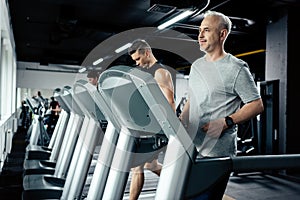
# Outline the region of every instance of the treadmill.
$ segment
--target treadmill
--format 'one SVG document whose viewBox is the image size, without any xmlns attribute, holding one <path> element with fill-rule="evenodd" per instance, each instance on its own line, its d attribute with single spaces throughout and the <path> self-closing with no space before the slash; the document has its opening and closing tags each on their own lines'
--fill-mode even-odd
<svg viewBox="0 0 300 200">
<path fill-rule="evenodd" d="M 44 146 L 34 145 L 28 145 L 26 148 L 26 154 L 23 165 L 24 171 L 23 175 L 45 173 L 53 174 L 55 170 L 56 163 L 62 144 L 63 139 L 68 137 L 70 130 L 71 126 L 67 127 L 68 123 L 72 124 L 72 120 L 69 121 L 71 108 L 72 104 L 68 103 L 67 96 L 70 95 L 68 91 L 68 85 L 66 88 L 54 94 L 55 98 L 59 101 L 61 108 L 61 112 L 53 134 L 48 147 Z"/>
<path fill-rule="evenodd" d="M 39 198 L 39 194 L 45 195 L 47 190 L 44 186 L 48 184 L 58 186 L 64 185 L 65 180 L 73 154 L 81 129 L 83 125 L 87 126 L 87 121 L 84 125 L 84 114 L 81 109 L 78 105 L 73 99 L 73 92 L 71 87 L 65 85 L 64 90 L 64 101 L 70 109 L 70 115 L 64 136 L 59 151 L 55 151 L 51 153 L 50 159 L 57 157 L 55 164 L 51 167 L 53 168 L 54 165 L 54 172 L 46 174 L 32 173 L 27 174 L 29 175 L 24 175 L 23 180 L 23 199 L 32 199 Z M 62 189 L 58 190 L 49 190 L 53 192 L 48 192 L 56 196 L 62 193 Z M 49 166 L 38 166 L 37 172 L 41 168 L 47 169 L 49 171 L 51 170 Z"/>
<path fill-rule="evenodd" d="M 215 183 L 220 180 L 223 175 L 232 172 L 248 172 L 260 170 L 277 169 L 300 168 L 300 154 L 295 154 L 252 156 L 228 157 L 217 158 L 201 159 L 197 158 L 197 152 L 192 140 L 172 109 L 153 78 L 150 74 L 128 66 L 115 66 L 108 69 L 101 74 L 99 78 L 99 91 L 106 103 L 110 106 L 115 118 L 121 128 L 120 135 L 117 144 L 118 151 L 115 152 L 109 174 L 104 193 L 101 199 L 122 199 L 128 176 L 128 172 L 133 165 L 135 154 L 134 142 L 136 137 L 141 137 L 146 136 L 140 133 L 146 132 L 151 134 L 162 133 L 166 135 L 168 139 L 163 165 L 156 192 L 156 199 L 187 199 L 199 196 L 208 189 Z"/>
</svg>

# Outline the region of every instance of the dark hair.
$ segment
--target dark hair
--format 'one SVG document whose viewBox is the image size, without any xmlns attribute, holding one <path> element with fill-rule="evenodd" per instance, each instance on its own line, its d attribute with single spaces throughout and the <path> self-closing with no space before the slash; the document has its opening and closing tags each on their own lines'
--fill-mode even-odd
<svg viewBox="0 0 300 200">
<path fill-rule="evenodd" d="M 87 78 L 98 78 L 99 76 L 99 72 L 95 70 L 91 70 L 93 71 L 89 71 L 87 75 Z"/>
<path fill-rule="evenodd" d="M 131 47 L 128 48 L 128 54 L 131 55 L 137 51 L 138 51 L 139 54 L 143 54 L 145 51 L 147 49 L 151 51 L 151 48 L 149 44 L 144 40 L 140 39 L 137 39 L 133 41 Z"/>
</svg>

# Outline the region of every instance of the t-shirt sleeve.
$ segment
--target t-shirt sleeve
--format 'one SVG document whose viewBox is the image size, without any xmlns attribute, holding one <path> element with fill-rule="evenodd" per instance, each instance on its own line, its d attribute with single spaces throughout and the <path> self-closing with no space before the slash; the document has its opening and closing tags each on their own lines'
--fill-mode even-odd
<svg viewBox="0 0 300 200">
<path fill-rule="evenodd" d="M 247 66 L 243 66 L 240 70 L 237 76 L 237 77 L 234 89 L 241 99 L 243 103 L 247 103 L 260 98 L 260 95 L 257 87 L 253 77 L 248 67 Z"/>
</svg>

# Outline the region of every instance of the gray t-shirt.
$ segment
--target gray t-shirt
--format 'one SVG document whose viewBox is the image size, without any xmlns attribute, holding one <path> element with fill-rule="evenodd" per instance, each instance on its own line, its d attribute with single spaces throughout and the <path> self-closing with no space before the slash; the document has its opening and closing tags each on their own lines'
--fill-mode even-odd
<svg viewBox="0 0 300 200">
<path fill-rule="evenodd" d="M 227 116 L 237 111 L 241 107 L 241 102 L 246 103 L 260 98 L 255 82 L 249 70 L 247 63 L 229 54 L 228 54 L 223 58 L 214 62 L 207 62 L 205 57 L 197 59 L 192 65 L 190 73 L 189 81 L 190 109 L 189 126 L 188 130 L 190 135 L 194 138 L 194 142 L 199 152 L 199 157 L 215 157 L 232 156 L 236 155 L 236 151 L 237 125 L 224 131 L 219 138 L 212 138 L 203 133 L 200 127 L 201 127 L 208 122 Z"/>
</svg>

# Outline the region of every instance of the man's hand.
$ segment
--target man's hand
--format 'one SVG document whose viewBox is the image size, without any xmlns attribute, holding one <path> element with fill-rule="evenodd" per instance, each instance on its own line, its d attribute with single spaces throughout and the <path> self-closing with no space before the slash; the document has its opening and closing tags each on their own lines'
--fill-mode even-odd
<svg viewBox="0 0 300 200">
<path fill-rule="evenodd" d="M 207 135 L 214 138 L 219 138 L 223 130 L 226 129 L 227 125 L 226 127 L 225 119 L 223 118 L 222 118 L 212 121 L 209 122 L 200 128 L 205 132 L 206 132 Z"/>
</svg>

